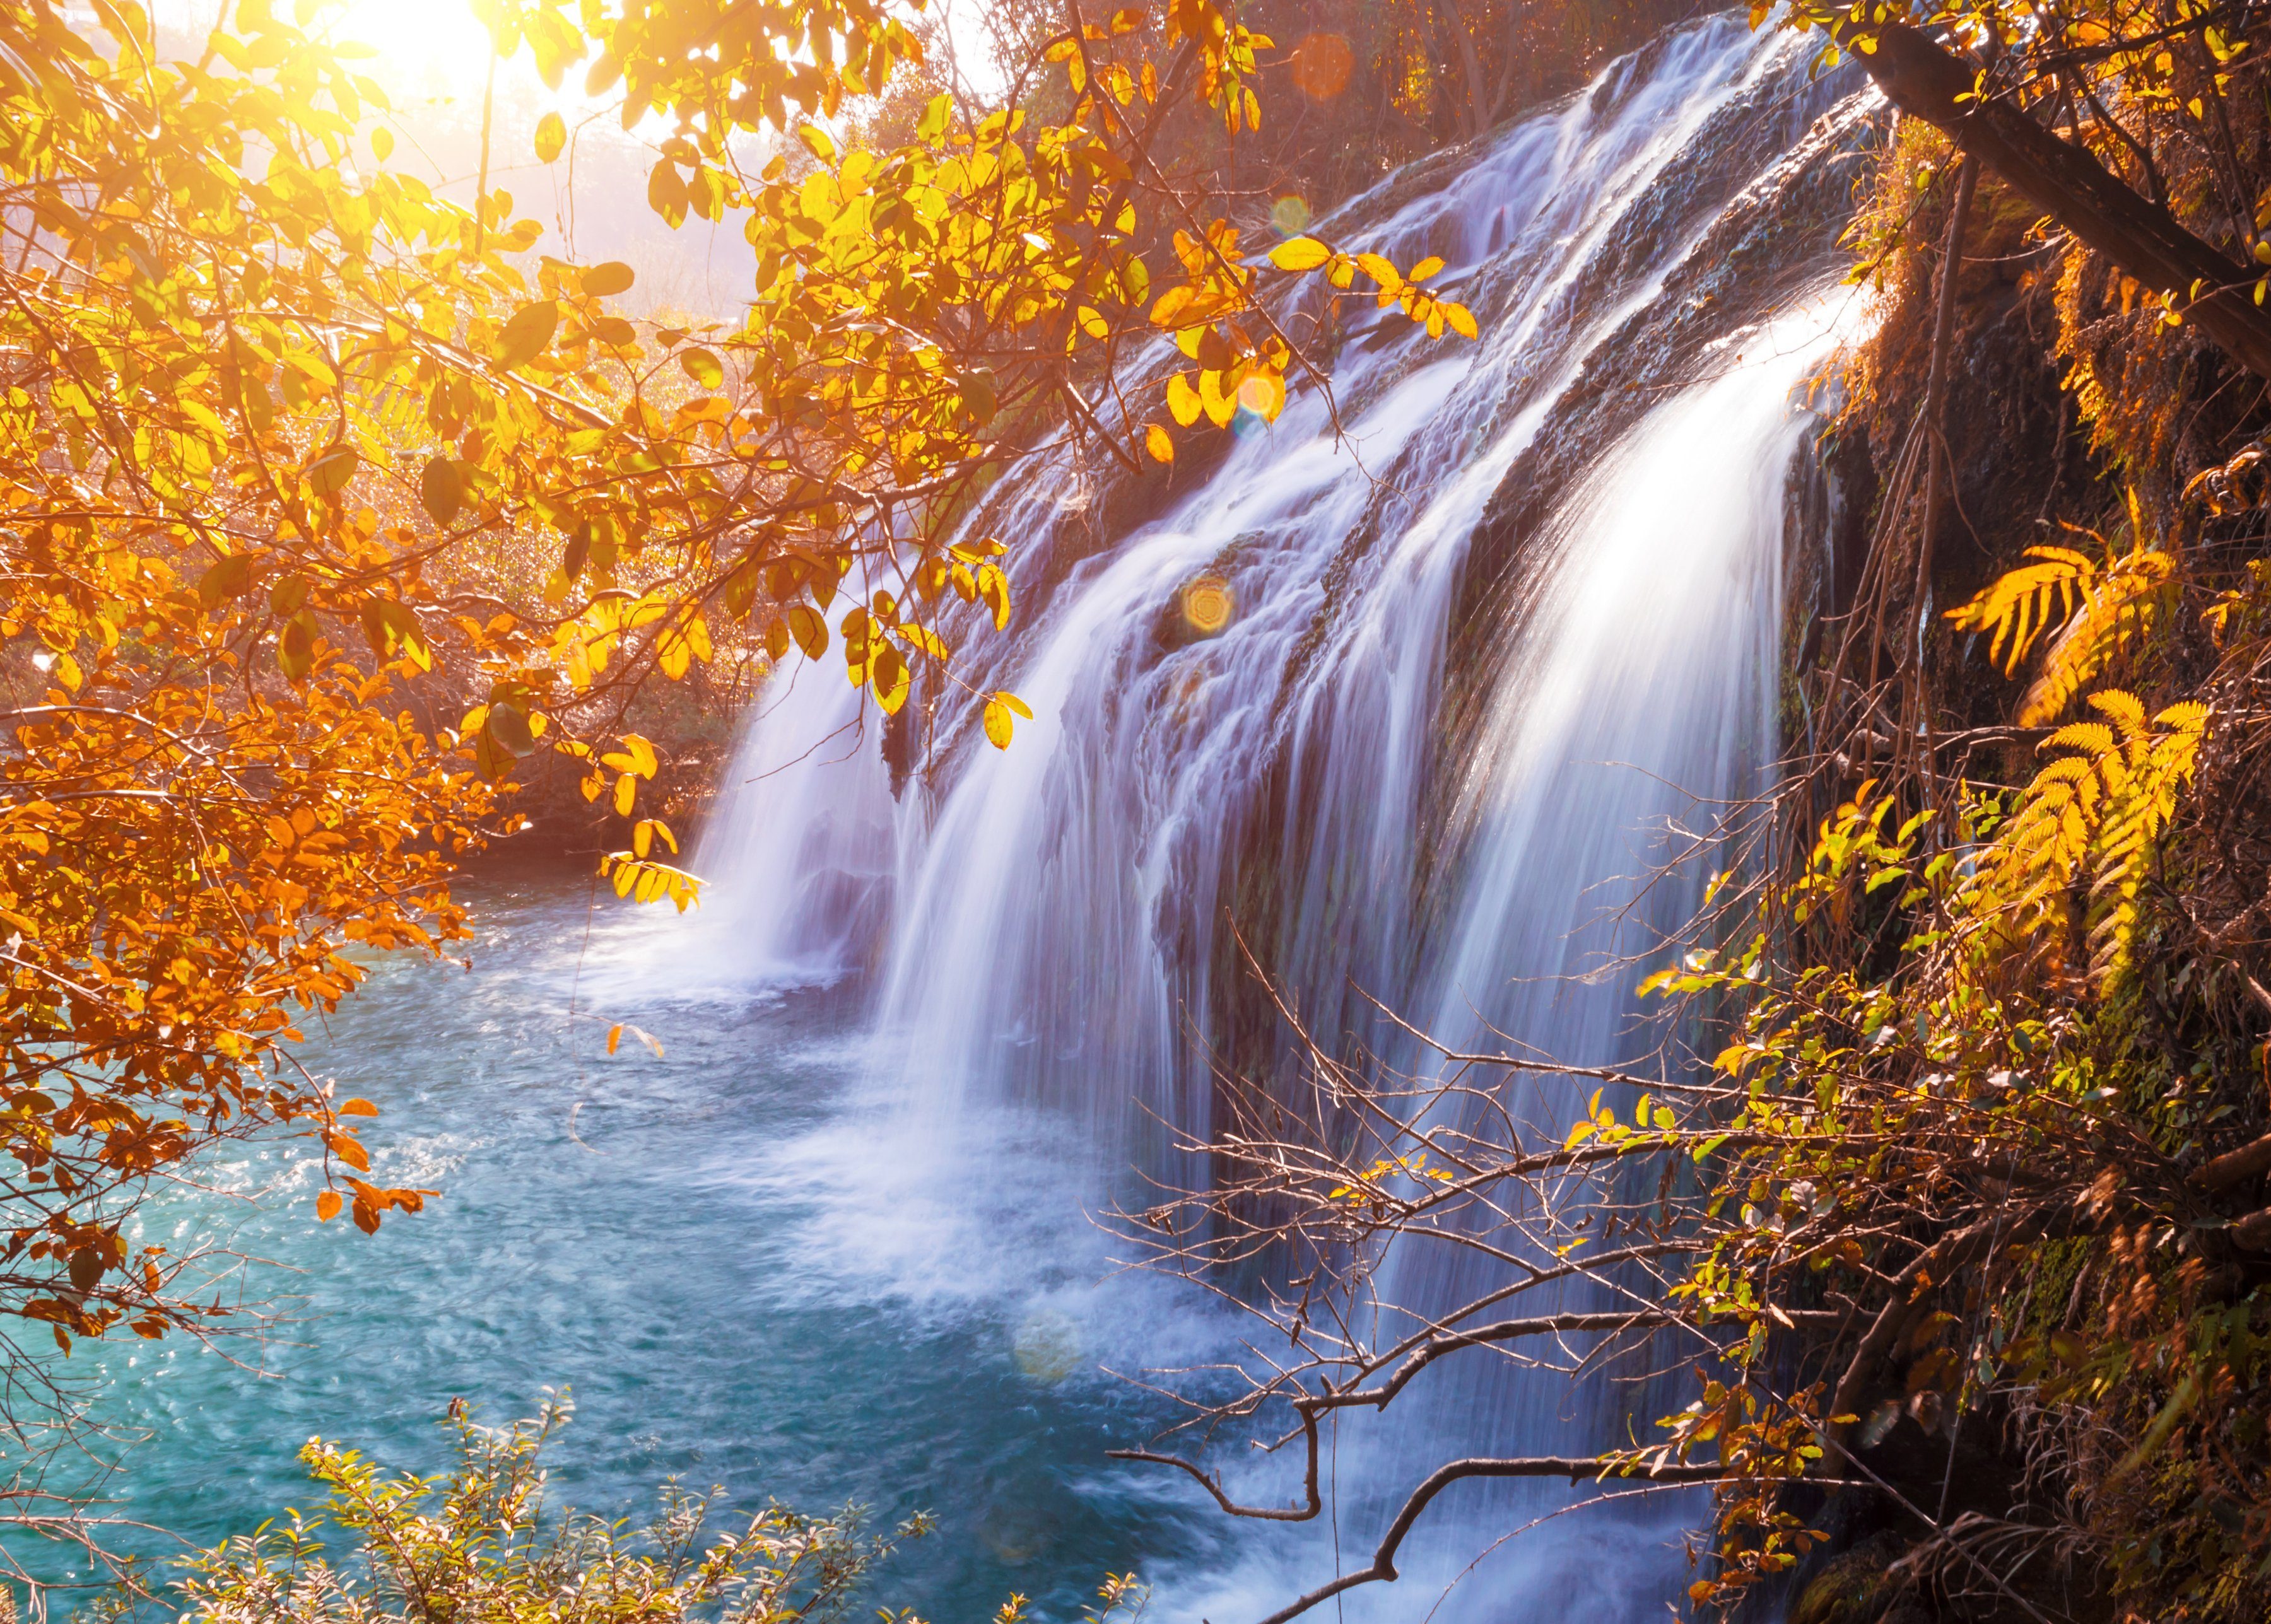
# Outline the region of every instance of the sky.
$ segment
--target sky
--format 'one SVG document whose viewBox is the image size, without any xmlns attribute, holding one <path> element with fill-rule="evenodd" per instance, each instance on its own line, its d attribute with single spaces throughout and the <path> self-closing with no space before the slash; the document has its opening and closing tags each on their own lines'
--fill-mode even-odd
<svg viewBox="0 0 2271 1624">
<path fill-rule="evenodd" d="M 489 182 L 513 193 L 513 218 L 535 218 L 547 230 L 536 250 L 585 264 L 616 259 L 631 264 L 639 279 L 621 304 L 633 315 L 731 320 L 745 304 L 753 265 L 737 222 L 690 219 L 673 231 L 645 204 L 646 178 L 668 124 L 652 114 L 631 133 L 622 130 L 614 96 L 597 101 L 583 94 L 584 65 L 571 67 L 558 91 L 545 86 L 527 50 L 493 65 L 488 35 L 468 0 L 330 0 L 303 26 L 338 41 L 357 40 L 378 52 L 366 70 L 388 90 L 394 111 L 384 122 L 395 139 L 387 167 L 413 173 L 444 194 L 470 205 L 480 167 L 481 110 L 495 67 Z M 1000 89 L 997 72 L 973 43 L 985 38 L 975 15 L 983 0 L 928 0 L 933 8 L 943 4 L 964 81 L 982 95 Z M 231 0 L 150 0 L 162 44 L 193 56 Z M 540 117 L 559 111 L 571 131 L 570 151 L 549 167 L 536 159 L 532 134 Z M 365 143 L 356 155 L 365 171 L 379 161 Z"/>
<path fill-rule="evenodd" d="M 547 230 L 536 250 L 586 263 L 618 259 L 632 264 L 639 281 L 622 303 L 635 314 L 730 317 L 746 300 L 751 261 L 736 223 L 690 219 L 674 232 L 648 209 L 645 180 L 665 126 L 652 117 L 637 132 L 624 133 L 613 109 L 582 95 L 583 67 L 570 69 L 560 91 L 544 85 L 527 50 L 495 64 L 489 184 L 512 192 L 514 218 L 535 218 Z M 387 167 L 412 173 L 457 200 L 470 204 L 480 167 L 481 109 L 492 65 L 488 36 L 466 0 L 337 0 L 305 26 L 336 41 L 356 40 L 378 51 L 365 70 L 387 90 L 394 112 L 383 121 L 395 138 Z M 192 54 L 220 11 L 214 0 L 159 0 L 152 11 L 163 43 Z M 570 152 L 548 167 L 535 157 L 532 131 L 544 113 L 557 110 L 573 136 Z M 356 155 L 365 172 L 377 162 L 366 140 Z"/>
</svg>

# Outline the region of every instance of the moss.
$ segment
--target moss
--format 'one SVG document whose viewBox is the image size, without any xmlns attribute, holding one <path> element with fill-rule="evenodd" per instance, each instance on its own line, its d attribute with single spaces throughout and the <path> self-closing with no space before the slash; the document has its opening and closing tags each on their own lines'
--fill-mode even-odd
<svg viewBox="0 0 2271 1624">
<path fill-rule="evenodd" d="M 1930 1617 L 1894 1568 L 1904 1548 L 1904 1542 L 1890 1532 L 1881 1532 L 1828 1562 L 1802 1590 L 1789 1615 L 1790 1624 L 1922 1624 Z"/>
</svg>

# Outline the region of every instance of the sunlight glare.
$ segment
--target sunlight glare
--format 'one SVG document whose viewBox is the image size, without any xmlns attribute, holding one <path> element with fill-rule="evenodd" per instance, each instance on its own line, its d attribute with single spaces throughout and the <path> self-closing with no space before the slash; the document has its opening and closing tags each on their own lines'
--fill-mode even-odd
<svg viewBox="0 0 2271 1624">
<path fill-rule="evenodd" d="M 379 53 L 373 73 L 400 105 L 410 100 L 441 98 L 473 102 L 480 98 L 489 67 L 489 36 L 466 0 L 342 0 L 329 15 L 331 37 L 366 43 Z"/>
</svg>

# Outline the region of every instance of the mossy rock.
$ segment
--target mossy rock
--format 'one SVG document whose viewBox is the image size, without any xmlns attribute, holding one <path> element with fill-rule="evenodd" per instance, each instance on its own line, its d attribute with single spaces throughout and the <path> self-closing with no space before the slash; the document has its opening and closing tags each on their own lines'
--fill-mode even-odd
<svg viewBox="0 0 2271 1624">
<path fill-rule="evenodd" d="M 1888 1576 L 1888 1570 L 1905 1548 L 1902 1541 L 1889 1533 L 1881 1533 L 1833 1560 L 1805 1586 L 1789 1615 L 1790 1624 L 1925 1624 L 1931 1616 L 1899 1581 Z"/>
</svg>

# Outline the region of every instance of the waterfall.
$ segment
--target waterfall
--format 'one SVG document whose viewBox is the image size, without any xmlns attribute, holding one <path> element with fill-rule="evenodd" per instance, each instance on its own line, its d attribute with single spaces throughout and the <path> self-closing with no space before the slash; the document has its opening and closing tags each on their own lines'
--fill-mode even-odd
<svg viewBox="0 0 2271 1624">
<path fill-rule="evenodd" d="M 1710 841 L 1727 804 L 1767 787 L 1775 744 L 1788 475 L 1809 425 L 1790 404 L 1794 388 L 1835 345 L 1841 310 L 1821 299 L 1722 349 L 1723 373 L 1660 405 L 1615 446 L 1553 518 L 1498 646 L 1502 665 L 1456 787 L 1448 843 L 1459 852 L 1437 950 L 1420 979 L 1429 1003 L 1411 1012 L 1446 1047 L 1468 1052 L 1530 1053 L 1582 1066 L 1634 1066 L 1662 1034 L 1643 1024 L 1633 988 L 1643 962 L 1698 912 L 1710 864 L 1671 859 Z M 1346 1428 L 1339 1446 L 1367 1491 L 1347 1498 L 1376 1527 L 1409 1487 L 1409 1461 L 1480 1453 L 1587 1455 L 1648 1428 L 1661 1410 L 1643 1388 L 1528 1379 L 1494 1356 L 1442 1367 L 1397 1416 Z M 1687 1577 L 1677 1564 L 1612 1553 L 1633 1537 L 1633 1516 L 1565 1531 L 1504 1556 L 1485 1592 L 1551 1592 L 1582 1579 L 1591 1614 L 1609 1618 L 1660 1617 Z M 1511 1271 L 1466 1251 L 1400 1242 L 1377 1272 L 1385 1341 L 1512 1280 Z M 1441 1513 L 1463 1531 L 1415 1564 L 1422 1575 L 1573 1498 L 1568 1490 L 1532 1484 L 1471 1484 Z M 1558 1136 L 1591 1089 L 1560 1077 L 1519 1072 L 1500 1086 L 1523 1118 Z M 1611 1309 L 1630 1302 L 1582 1278 L 1522 1299 L 1523 1313 Z M 1700 1521 L 1703 1495 L 1695 1491 L 1633 1513 L 1665 1540 Z"/>
<path fill-rule="evenodd" d="M 718 807 L 701 834 L 702 872 L 726 874 L 727 882 L 709 888 L 697 929 L 707 975 L 751 983 L 829 983 L 844 974 L 887 925 L 890 888 L 896 859 L 894 805 L 886 769 L 875 743 L 876 720 L 839 674 L 817 664 L 791 667 L 768 686 L 726 770 Z"/>
<path fill-rule="evenodd" d="M 922 759 L 892 767 L 881 725 L 833 669 L 786 669 L 748 732 L 695 861 L 713 883 L 704 958 L 754 982 L 862 976 L 880 1079 L 909 1145 L 1006 1162 L 1003 1121 L 1046 1123 L 1068 1185 L 1099 1201 L 1130 1163 L 1158 1171 L 1169 1128 L 1205 1134 L 1217 1060 L 1268 1073 L 1285 1058 L 1243 961 L 1249 950 L 1323 1036 L 1407 1067 L 1424 1062 L 1380 1005 L 1462 1047 L 1508 1035 L 1564 1061 L 1611 1063 L 1630 1041 L 1634 973 L 1597 973 L 1652 945 L 1694 908 L 1700 873 L 1643 886 L 1674 829 L 1708 829 L 1713 807 L 1757 790 L 1775 753 L 1784 577 L 1804 538 L 1785 536 L 1786 489 L 1813 419 L 1794 398 L 1849 323 L 1835 248 L 1869 105 L 1846 77 L 1809 77 L 1804 42 L 1719 17 L 1660 39 L 1559 107 L 1385 182 L 1319 226 L 1335 243 L 1448 262 L 1441 278 L 1483 322 L 1480 342 L 1429 341 L 1395 311 L 1349 322 L 1331 363 L 1332 397 L 1301 389 L 1273 426 L 1242 417 L 1217 463 L 1160 495 L 1067 458 L 1021 476 L 970 521 L 1011 543 L 1022 607 L 1007 635 L 959 629 L 975 686 L 1012 689 L 1035 713 L 1005 753 L 975 738 L 967 703 L 933 694 Z M 1460 1435 L 1464 1452 L 1590 1452 L 1627 1399 L 1492 1378 L 1449 1388 L 1421 1423 Z M 1443 1302 L 1465 1282 L 1419 1257 L 1395 1260 L 1411 1301 Z M 1662 1562 L 1597 1612 L 1661 1617 Z M 1224 589 L 1227 623 L 1183 613 L 1183 591 L 1203 576 Z M 1352 1555 L 1374 1536 L 1372 1494 L 1351 1497 Z M 1517 1590 L 1588 1548 L 1560 1535 Z M 1415 1616 L 1410 1598 L 1349 1598 L 1363 1616 Z M 1407 1488 L 1392 1457 L 1372 1454 L 1381 1495 Z M 1549 1084 L 1526 1077 L 1543 1116 L 1567 1109 Z M 1290 1588 L 1276 1568 L 1248 1581 L 1281 1601 Z M 1331 1560 L 1304 1546 L 1299 1590 Z"/>
</svg>

